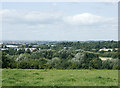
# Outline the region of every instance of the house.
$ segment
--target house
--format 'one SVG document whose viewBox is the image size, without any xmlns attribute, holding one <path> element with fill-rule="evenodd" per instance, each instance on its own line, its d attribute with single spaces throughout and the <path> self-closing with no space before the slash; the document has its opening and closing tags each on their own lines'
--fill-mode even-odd
<svg viewBox="0 0 120 88">
<path fill-rule="evenodd" d="M 14 45 L 6 45 L 7 48 L 18 48 L 18 46 Z"/>
<path fill-rule="evenodd" d="M 99 51 L 113 51 L 113 49 L 109 49 L 103 48 L 104 49 L 99 49 Z"/>
</svg>

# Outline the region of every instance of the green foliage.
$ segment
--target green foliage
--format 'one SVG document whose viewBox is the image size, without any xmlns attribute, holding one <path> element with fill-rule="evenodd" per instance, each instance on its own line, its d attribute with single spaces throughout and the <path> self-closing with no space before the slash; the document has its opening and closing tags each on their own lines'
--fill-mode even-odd
<svg viewBox="0 0 120 88">
<path fill-rule="evenodd" d="M 92 59 L 89 64 L 89 68 L 90 67 L 97 69 L 101 69 L 102 63 L 103 62 L 99 59 Z"/>
<path fill-rule="evenodd" d="M 118 59 L 115 59 L 111 60 L 107 60 L 102 62 L 102 68 L 105 69 L 118 69 L 119 67 L 118 68 L 119 64 L 117 63 L 119 63 Z"/>
<path fill-rule="evenodd" d="M 98 54 L 103 57 L 107 57 L 118 58 L 118 52 L 106 52 Z"/>
<path fill-rule="evenodd" d="M 32 51 L 29 49 L 25 50 L 24 48 L 28 47 L 32 47 L 32 44 L 23 45 L 21 49 L 18 50 L 13 48 L 8 48 L 8 50 L 3 51 L 2 56 L 2 60 L 0 60 L 0 64 L 4 65 L 1 67 L 6 68 L 15 68 L 32 69 L 87 69 L 91 68 L 96 69 L 118 69 L 117 63 L 116 61 L 119 55 L 119 53 L 117 53 L 115 48 L 117 48 L 117 42 L 113 41 L 105 41 L 87 42 L 81 42 L 77 41 L 79 42 L 61 42 L 57 43 L 53 46 L 50 45 L 52 44 L 44 44 L 38 45 L 36 50 Z M 109 57 L 114 59 L 116 60 L 103 61 L 100 59 L 98 58 L 101 57 Z M 98 50 L 102 48 L 110 48 L 114 50 L 110 52 L 103 51 L 100 51 Z M 38 49 L 41 48 L 40 50 Z"/>
<path fill-rule="evenodd" d="M 13 57 L 14 56 L 11 56 L 3 52 L 2 55 L 2 68 L 17 68 L 17 64 L 15 63 L 17 63 Z"/>
</svg>

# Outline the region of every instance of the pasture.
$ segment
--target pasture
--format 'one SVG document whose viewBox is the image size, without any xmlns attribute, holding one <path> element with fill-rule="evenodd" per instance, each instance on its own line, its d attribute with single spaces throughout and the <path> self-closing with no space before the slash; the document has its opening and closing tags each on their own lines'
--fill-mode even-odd
<svg viewBox="0 0 120 88">
<path fill-rule="evenodd" d="M 52 70 L 30 69 L 2 69 L 2 86 L 117 86 L 118 84 L 118 71 L 116 70 Z"/>
</svg>

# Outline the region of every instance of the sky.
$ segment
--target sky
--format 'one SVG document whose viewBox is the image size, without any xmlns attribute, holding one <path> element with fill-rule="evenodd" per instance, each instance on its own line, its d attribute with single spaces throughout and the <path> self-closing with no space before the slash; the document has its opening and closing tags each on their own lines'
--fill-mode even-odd
<svg viewBox="0 0 120 88">
<path fill-rule="evenodd" d="M 2 9 L 0 9 L 0 15 L 2 15 L 2 36 L 3 40 L 31 40 L 48 41 L 46 40 L 53 41 L 65 41 L 63 40 L 72 41 L 79 41 L 98 40 L 117 40 L 118 38 L 118 7 L 117 3 L 97 2 L 3 2 L 2 5 Z"/>
</svg>

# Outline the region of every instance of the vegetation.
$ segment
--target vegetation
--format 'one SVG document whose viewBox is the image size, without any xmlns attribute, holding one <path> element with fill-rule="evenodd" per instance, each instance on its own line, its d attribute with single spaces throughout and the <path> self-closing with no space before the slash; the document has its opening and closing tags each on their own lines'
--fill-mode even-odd
<svg viewBox="0 0 120 88">
<path fill-rule="evenodd" d="M 2 78 L 2 86 L 117 86 L 118 84 L 118 71 L 116 70 L 85 70 L 55 70 L 44 70 L 28 69 L 3 69 L 2 72 L 3 73 Z"/>
<path fill-rule="evenodd" d="M 101 41 L 96 41 L 94 42 L 56 42 L 43 44 L 39 44 L 38 43 L 36 47 L 32 46 L 35 44 L 20 45 L 19 48 L 8 48 L 3 44 L 2 47 L 4 47 L 8 49 L 1 51 L 0 52 L 0 66 L 2 63 L 2 86 L 87 86 L 117 86 L 118 84 L 118 70 L 116 69 L 120 69 L 119 65 L 118 64 L 119 60 L 118 58 L 119 54 L 118 45 L 116 41 L 105 41 L 99 42 Z M 104 60 L 100 59 L 100 57 L 106 57 L 111 58 L 113 59 Z M 103 51 L 105 50 L 99 51 L 104 48 L 109 50 L 107 51 Z M 30 50 L 30 48 L 35 48 L 34 50 Z"/>
<path fill-rule="evenodd" d="M 8 68 L 29 69 L 90 69 L 119 69 L 118 62 L 118 53 L 116 49 L 117 47 L 118 49 L 118 45 L 116 41 L 105 41 L 101 42 L 100 41 L 96 42 L 63 42 L 52 44 L 42 44 L 37 46 L 35 50 L 32 51 L 28 48 L 26 51 L 25 48 L 29 46 L 32 47 L 32 45 L 23 46 L 25 47 L 18 50 L 13 48 L 10 48 L 7 50 L 2 51 L 2 57 L 1 55 L 2 60 L 0 60 L 0 63 L 2 63 L 2 67 L 4 68 Z M 111 60 L 103 61 L 98 57 L 109 57 L 114 58 Z M 111 51 L 100 51 L 98 50 L 102 48 L 106 48 L 114 49 Z M 39 49 L 40 47 L 40 51 Z"/>
</svg>

